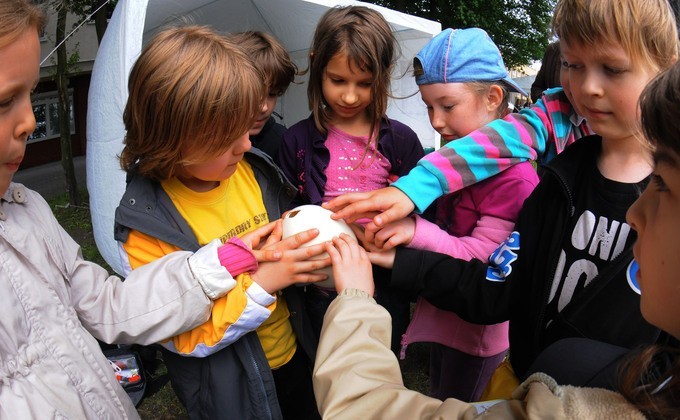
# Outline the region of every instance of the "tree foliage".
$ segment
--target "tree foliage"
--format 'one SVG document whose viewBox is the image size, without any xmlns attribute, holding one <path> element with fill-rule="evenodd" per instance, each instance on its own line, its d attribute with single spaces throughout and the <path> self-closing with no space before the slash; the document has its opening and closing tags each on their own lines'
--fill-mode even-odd
<svg viewBox="0 0 680 420">
<path fill-rule="evenodd" d="M 556 0 L 417 0 L 413 1 L 399 0 L 373 0 L 372 3 L 417 16 L 440 22 L 443 28 L 460 28 L 479 27 L 486 30 L 499 48 L 507 67 L 516 68 L 528 64 L 532 61 L 541 59 L 550 39 L 550 23 Z"/>
</svg>

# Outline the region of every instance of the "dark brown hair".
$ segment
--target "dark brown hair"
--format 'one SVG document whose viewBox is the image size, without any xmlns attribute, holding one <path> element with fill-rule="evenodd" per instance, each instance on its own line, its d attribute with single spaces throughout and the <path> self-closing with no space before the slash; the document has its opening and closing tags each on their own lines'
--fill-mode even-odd
<svg viewBox="0 0 680 420">
<path fill-rule="evenodd" d="M 158 180 L 164 180 L 173 176 L 180 165 L 199 162 L 207 156 L 221 154 L 241 135 L 247 132 L 254 122 L 265 94 L 262 73 L 258 71 L 242 49 L 208 27 L 187 26 L 166 29 L 157 34 L 146 46 L 131 71 L 128 87 L 129 96 L 123 117 L 126 130 L 125 146 L 120 158 L 122 168 L 129 171 L 135 166 L 140 174 Z"/>
<path fill-rule="evenodd" d="M 229 35 L 228 39 L 245 50 L 255 64 L 263 73 L 265 77 L 265 81 L 268 91 L 278 96 L 283 95 L 298 73 L 298 68 L 292 60 L 283 45 L 274 37 L 270 34 L 258 31 L 246 31 Z"/>
<path fill-rule="evenodd" d="M 618 388 L 622 395 L 648 418 L 657 419 L 680 419 L 680 349 L 655 345 L 651 345 L 638 350 L 626 359 L 620 369 L 620 376 Z"/>
<path fill-rule="evenodd" d="M 642 128 L 645 135 L 652 145 L 659 145 L 680 155 L 680 118 L 678 118 L 678 107 L 680 107 L 680 63 L 676 63 L 669 69 L 661 73 L 647 85 L 640 95 L 640 107 Z"/>
<path fill-rule="evenodd" d="M 0 3 L 0 48 L 5 46 L 13 42 L 27 30 L 34 27 L 38 33 L 43 31 L 46 21 L 44 10 L 32 1 L 28 0 L 2 0 Z"/>
<path fill-rule="evenodd" d="M 371 86 L 371 103 L 366 110 L 371 126 L 370 139 L 386 113 L 392 67 L 395 59 L 396 40 L 388 23 L 378 11 L 362 6 L 348 6 L 329 9 L 322 17 L 316 28 L 309 56 L 309 73 L 308 94 L 309 106 L 313 114 L 317 129 L 324 133 L 330 119 L 328 113 L 322 91 L 322 84 L 326 67 L 329 61 L 338 53 L 346 53 L 349 60 L 360 69 L 373 74 L 373 80 Z"/>
</svg>

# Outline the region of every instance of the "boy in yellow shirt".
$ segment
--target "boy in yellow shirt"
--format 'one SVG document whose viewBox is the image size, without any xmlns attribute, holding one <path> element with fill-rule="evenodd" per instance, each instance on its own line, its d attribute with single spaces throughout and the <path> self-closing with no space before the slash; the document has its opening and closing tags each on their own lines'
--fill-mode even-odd
<svg viewBox="0 0 680 420">
<path fill-rule="evenodd" d="M 248 247 L 239 237 L 279 217 L 288 206 L 295 191 L 268 156 L 256 149 L 251 150 L 248 134 L 265 99 L 265 78 L 239 47 L 222 36 L 204 27 L 169 28 L 155 36 L 145 48 L 131 72 L 129 86 L 130 95 L 124 114 L 127 135 L 120 165 L 128 172 L 127 189 L 116 212 L 116 234 L 124 264 L 134 269 L 178 249 L 194 249 L 216 238 L 233 243 L 229 255 L 221 254 L 230 273 L 236 280 L 236 286 L 224 297 L 215 301 L 210 320 L 194 329 L 163 342 L 163 355 L 176 393 L 192 418 L 318 418 L 311 382 L 311 363 L 314 359 L 316 343 L 307 330 L 309 325 L 296 286 L 280 291 L 293 283 L 320 280 L 325 276 L 309 273 L 320 265 L 306 260 L 311 254 L 323 252 L 320 247 L 257 266 Z"/>
</svg>

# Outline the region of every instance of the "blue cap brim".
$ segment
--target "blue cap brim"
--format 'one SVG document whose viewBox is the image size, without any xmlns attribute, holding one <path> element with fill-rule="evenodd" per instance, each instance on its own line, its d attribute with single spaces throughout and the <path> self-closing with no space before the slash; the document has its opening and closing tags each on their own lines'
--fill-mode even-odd
<svg viewBox="0 0 680 420">
<path fill-rule="evenodd" d="M 518 85 L 509 77 L 507 77 L 501 80 L 506 84 L 510 91 L 514 92 L 519 93 L 525 96 L 529 96 L 529 94 L 525 91 Z"/>
</svg>

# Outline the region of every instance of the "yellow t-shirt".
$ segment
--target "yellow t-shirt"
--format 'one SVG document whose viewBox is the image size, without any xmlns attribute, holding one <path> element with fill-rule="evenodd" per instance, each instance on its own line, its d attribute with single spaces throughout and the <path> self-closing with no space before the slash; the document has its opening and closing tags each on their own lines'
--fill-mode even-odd
<svg viewBox="0 0 680 420">
<path fill-rule="evenodd" d="M 188 188 L 175 178 L 162 182 L 162 186 L 197 238 L 200 245 L 204 245 L 216 238 L 220 238 L 223 243 L 233 236 L 240 236 L 269 222 L 261 195 L 261 191 L 248 162 L 241 161 L 233 175 L 209 192 L 197 192 Z M 211 318 L 202 325 L 172 338 L 175 349 L 181 354 L 193 355 L 198 347 L 203 352 L 224 340 L 230 340 L 240 326 L 248 320 L 248 306 L 254 303 L 248 299 L 246 292 L 253 282 L 248 272 L 237 277 L 237 285 L 225 296 L 214 302 Z M 256 330 L 271 368 L 281 367 L 291 359 L 296 349 L 296 338 L 289 320 L 290 315 L 283 296 L 279 295 L 278 301 L 269 306 L 271 314 Z M 127 253 L 131 267 L 135 268 L 161 257 L 178 248 L 136 231 L 132 231 L 127 242 L 123 246 Z"/>
</svg>

